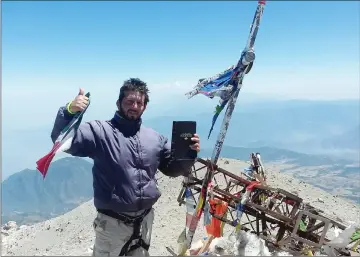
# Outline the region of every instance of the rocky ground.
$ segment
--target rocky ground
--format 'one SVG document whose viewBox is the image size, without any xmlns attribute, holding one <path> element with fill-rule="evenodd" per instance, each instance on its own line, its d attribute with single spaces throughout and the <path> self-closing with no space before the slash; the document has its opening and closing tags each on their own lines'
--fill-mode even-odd
<svg viewBox="0 0 360 257">
<path fill-rule="evenodd" d="M 66 256 L 73 255 L 91 255 L 94 238 L 92 223 L 95 217 L 95 210 L 93 206 L 93 201 L 88 201 L 77 208 L 59 217 L 29 226 L 18 226 L 11 222 L 2 227 L 2 255 L 25 255 L 29 256 L 50 255 Z M 151 255 L 166 256 L 170 255 L 164 246 L 169 246 L 175 249 L 177 248 L 177 238 L 184 227 L 185 217 L 184 206 L 179 206 L 176 201 L 181 185 L 182 178 L 171 179 L 164 177 L 160 173 L 159 184 L 162 196 L 155 206 L 156 213 L 153 230 L 152 244 L 150 250 Z M 271 165 L 266 167 L 268 172 L 268 183 L 273 187 L 281 188 L 290 192 L 295 192 L 307 202 L 316 207 L 323 210 L 327 215 L 334 216 L 345 223 L 354 222 L 360 223 L 360 207 L 344 199 L 332 195 L 320 189 L 314 187 L 304 182 L 298 180 L 287 174 L 280 173 L 279 166 Z M 221 159 L 219 163 L 220 166 L 234 173 L 239 174 L 248 164 L 242 161 Z M 193 242 L 205 235 L 204 229 L 200 225 Z M 225 229 L 228 233 L 231 229 L 227 227 Z"/>
</svg>

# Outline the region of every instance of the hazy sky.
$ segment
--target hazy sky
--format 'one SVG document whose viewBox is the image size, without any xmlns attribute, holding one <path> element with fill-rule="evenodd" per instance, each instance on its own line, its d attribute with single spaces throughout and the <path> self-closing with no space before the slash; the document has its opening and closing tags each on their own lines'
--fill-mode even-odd
<svg viewBox="0 0 360 257">
<path fill-rule="evenodd" d="M 237 62 L 246 42 L 257 3 L 253 1 L 212 2 L 130 2 L 72 1 L 46 2 L 8 2 L 2 2 L 2 91 L 3 111 L 2 115 L 3 136 L 15 128 L 32 129 L 51 126 L 58 107 L 76 96 L 79 86 L 92 93 L 92 106 L 89 110 L 89 117 L 102 119 L 110 117 L 115 109 L 115 103 L 121 83 L 130 77 L 138 77 L 148 82 L 151 92 L 151 102 L 149 115 L 157 115 L 161 110 L 188 103 L 183 94 L 191 89 L 199 78 L 212 76 Z M 320 2 L 310 1 L 272 1 L 267 3 L 255 46 L 257 59 L 251 73 L 245 78 L 242 94 L 271 97 L 319 99 L 359 98 L 359 1 L 324 1 Z M 198 105 L 198 111 L 216 105 L 201 96 L 196 96 L 204 104 Z"/>
</svg>

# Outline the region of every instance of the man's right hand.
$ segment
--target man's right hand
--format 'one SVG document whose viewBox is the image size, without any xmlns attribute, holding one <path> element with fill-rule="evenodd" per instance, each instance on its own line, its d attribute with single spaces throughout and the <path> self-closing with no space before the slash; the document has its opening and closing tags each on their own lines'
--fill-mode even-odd
<svg viewBox="0 0 360 257">
<path fill-rule="evenodd" d="M 88 104 L 88 96 L 87 98 L 84 94 L 84 91 L 81 87 L 79 91 L 79 92 L 75 99 L 72 101 L 69 108 L 72 113 L 80 112 L 84 110 Z"/>
</svg>

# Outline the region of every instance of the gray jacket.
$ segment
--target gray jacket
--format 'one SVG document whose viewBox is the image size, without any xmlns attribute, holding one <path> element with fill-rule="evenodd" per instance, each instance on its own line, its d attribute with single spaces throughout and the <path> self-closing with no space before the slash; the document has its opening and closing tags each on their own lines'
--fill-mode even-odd
<svg viewBox="0 0 360 257">
<path fill-rule="evenodd" d="M 96 120 L 84 123 L 79 126 L 72 143 L 71 148 L 66 152 L 74 156 L 92 158 L 94 162 L 92 171 L 93 175 L 94 201 L 95 207 L 99 209 L 108 209 L 117 212 L 132 212 L 150 208 L 155 204 L 161 194 L 156 186 L 155 174 L 158 169 L 166 175 L 171 177 L 188 176 L 194 161 L 183 162 L 185 161 L 177 162 L 171 159 L 171 145 L 167 138 L 161 135 L 152 129 L 142 125 L 141 120 L 137 121 L 130 121 L 123 118 L 116 112 L 114 116 L 111 120 L 101 121 Z M 65 107 L 61 107 L 58 112 L 51 135 L 53 143 L 59 135 L 61 131 L 70 121 L 72 117 L 67 111 Z"/>
</svg>

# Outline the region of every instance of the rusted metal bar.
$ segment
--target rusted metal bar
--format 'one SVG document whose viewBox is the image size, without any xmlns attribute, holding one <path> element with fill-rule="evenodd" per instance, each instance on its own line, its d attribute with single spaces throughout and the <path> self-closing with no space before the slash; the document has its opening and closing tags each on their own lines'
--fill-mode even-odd
<svg viewBox="0 0 360 257">
<path fill-rule="evenodd" d="M 218 171 L 240 182 L 246 185 L 250 185 L 251 181 L 249 181 L 236 175 L 221 168 L 217 165 L 215 164 L 211 164 L 211 162 L 209 161 L 204 160 L 200 158 L 199 158 L 196 160 L 206 165 L 211 166 L 213 169 Z M 267 186 L 259 185 L 255 185 L 254 188 L 265 190 L 275 191 L 277 189 Z"/>
<path fill-rule="evenodd" d="M 291 223 L 292 221 L 292 219 L 285 216 L 277 213 L 273 211 L 269 210 L 262 206 L 249 202 L 248 201 L 247 205 L 256 209 L 260 211 L 266 212 L 270 215 L 279 220 L 287 223 Z"/>
<path fill-rule="evenodd" d="M 259 214 L 260 213 L 256 212 L 256 233 L 258 237 L 260 234 L 260 230 L 259 232 L 260 228 L 259 219 Z"/>
<path fill-rule="evenodd" d="M 252 228 L 253 231 L 255 231 L 255 228 L 253 226 L 253 222 L 257 220 L 251 221 L 250 220 L 250 219 L 247 213 L 246 212 L 246 216 L 249 222 L 241 225 L 243 226 L 249 223 Z"/>
<path fill-rule="evenodd" d="M 312 232 L 317 230 L 321 228 L 322 227 L 324 227 L 325 223 L 326 222 L 321 221 L 323 222 L 321 222 L 318 224 L 308 229 L 307 228 L 307 232 Z"/>
</svg>

